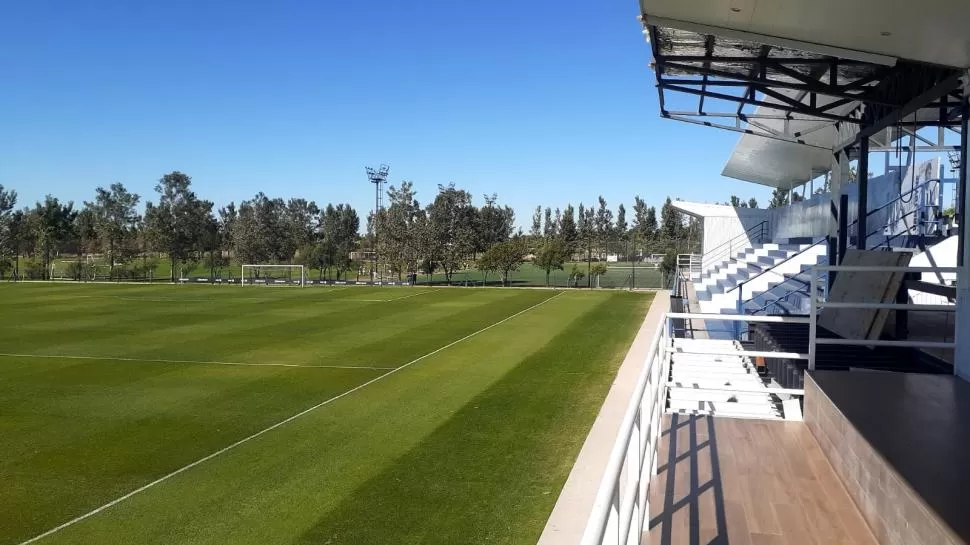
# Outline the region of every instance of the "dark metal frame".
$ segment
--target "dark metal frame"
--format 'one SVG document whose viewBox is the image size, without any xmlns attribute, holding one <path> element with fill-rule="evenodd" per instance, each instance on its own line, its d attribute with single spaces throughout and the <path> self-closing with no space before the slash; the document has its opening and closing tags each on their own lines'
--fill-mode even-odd
<svg viewBox="0 0 970 545">
<path fill-rule="evenodd" d="M 705 55 L 679 55 L 662 53 L 656 26 L 646 25 L 653 56 L 661 116 L 670 119 L 812 146 L 804 137 L 816 130 L 835 125 L 844 139 L 837 149 L 857 147 L 860 138 L 873 135 L 886 128 L 898 124 L 918 110 L 933 108 L 940 110 L 936 119 L 907 123 L 907 127 L 917 130 L 928 126 L 947 127 L 957 131 L 960 124 L 960 71 L 950 68 L 900 61 L 894 67 L 824 56 L 810 57 L 768 57 L 773 47 L 762 44 L 755 56 L 720 56 L 715 54 L 717 37 L 705 35 Z M 759 119 L 818 121 L 812 130 L 786 133 L 766 127 Z M 668 93 L 697 96 L 697 111 L 672 111 L 666 107 Z M 712 111 L 705 99 L 738 103 L 735 111 Z M 773 112 L 755 114 L 744 111 L 747 106 L 762 106 Z M 846 72 L 839 68 L 852 68 L 859 76 L 846 82 Z M 800 93 L 794 98 L 780 91 L 794 91 Z M 855 105 L 849 112 L 839 111 L 848 105 Z"/>
</svg>

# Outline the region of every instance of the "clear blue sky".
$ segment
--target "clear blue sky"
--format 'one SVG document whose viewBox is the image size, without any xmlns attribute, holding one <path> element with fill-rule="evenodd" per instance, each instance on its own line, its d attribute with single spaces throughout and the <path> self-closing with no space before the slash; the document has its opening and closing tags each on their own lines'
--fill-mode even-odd
<svg viewBox="0 0 970 545">
<path fill-rule="evenodd" d="M 31 204 L 48 192 L 76 202 L 92 199 L 95 187 L 119 181 L 149 200 L 157 178 L 176 169 L 191 175 L 198 194 L 219 204 L 246 199 L 261 189 L 272 196 L 301 196 L 321 202 L 349 202 L 363 211 L 372 208 L 373 193 L 364 175 L 364 165 L 391 164 L 391 181 L 414 180 L 422 204 L 433 198 L 437 184 L 453 181 L 476 196 L 496 192 L 500 201 L 516 208 L 518 224 L 526 224 L 532 207 L 594 201 L 601 193 L 613 207 L 621 201 L 629 208 L 636 193 L 658 206 L 667 195 L 688 200 L 724 201 L 732 193 L 766 202 L 767 190 L 719 176 L 737 138 L 737 134 L 660 119 L 647 46 L 639 29 L 636 0 L 499 0 L 481 3 L 446 1 L 191 1 L 139 2 L 115 0 L 61 1 L 6 2 L 0 24 L 0 183 L 19 191 L 21 205 Z"/>
</svg>

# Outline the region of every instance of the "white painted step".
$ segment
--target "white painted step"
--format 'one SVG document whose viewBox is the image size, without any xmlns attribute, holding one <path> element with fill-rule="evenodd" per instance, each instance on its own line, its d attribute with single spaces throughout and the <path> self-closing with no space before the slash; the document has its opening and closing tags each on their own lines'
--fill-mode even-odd
<svg viewBox="0 0 970 545">
<path fill-rule="evenodd" d="M 700 410 L 667 410 L 668 414 L 674 414 L 698 416 L 708 416 L 725 417 L 746 419 L 767 420 L 783 420 L 783 417 L 778 413 L 771 415 L 765 415 L 760 413 L 752 414 L 748 414 L 740 412 L 733 412 L 730 414 L 719 413 L 715 414 L 710 411 Z"/>
<path fill-rule="evenodd" d="M 671 398 L 669 401 L 670 410 L 709 411 L 713 414 L 717 414 L 728 415 L 732 413 L 739 413 L 749 415 L 778 415 L 778 411 L 770 401 L 770 399 L 766 399 L 751 403 L 715 401 L 701 401 Z"/>
<path fill-rule="evenodd" d="M 740 404 L 763 405 L 771 402 L 771 399 L 764 394 L 742 393 L 735 393 L 713 390 L 706 390 L 690 388 L 670 388 L 669 391 L 671 403 L 675 401 L 680 402 L 685 401 L 702 402 L 727 403 L 732 401 Z"/>
<path fill-rule="evenodd" d="M 714 389 L 730 387 L 736 387 L 751 390 L 764 387 L 763 380 L 756 375 L 748 375 L 728 380 L 703 377 L 693 380 L 683 380 L 671 381 L 679 387 L 686 387 L 704 389 Z"/>
</svg>

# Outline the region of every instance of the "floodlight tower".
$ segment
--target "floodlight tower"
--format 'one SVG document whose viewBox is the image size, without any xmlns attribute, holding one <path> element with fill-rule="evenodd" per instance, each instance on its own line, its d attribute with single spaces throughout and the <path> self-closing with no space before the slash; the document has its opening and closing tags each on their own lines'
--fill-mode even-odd
<svg viewBox="0 0 970 545">
<path fill-rule="evenodd" d="M 372 229 L 373 227 L 374 243 L 372 261 L 372 279 L 377 282 L 379 260 L 378 255 L 378 232 L 379 214 L 382 208 L 383 194 L 383 187 L 386 182 L 389 171 L 388 165 L 382 164 L 379 168 L 365 167 L 366 172 L 369 180 L 375 187 L 375 205 Z"/>
</svg>

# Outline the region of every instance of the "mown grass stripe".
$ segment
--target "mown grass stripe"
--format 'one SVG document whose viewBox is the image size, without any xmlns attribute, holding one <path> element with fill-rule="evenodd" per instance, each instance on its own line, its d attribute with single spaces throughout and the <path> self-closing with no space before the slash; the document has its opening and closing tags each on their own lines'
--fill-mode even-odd
<svg viewBox="0 0 970 545">
<path fill-rule="evenodd" d="M 30 545 L 106 510 L 138 494 L 238 447 L 327 405 L 380 381 L 405 369 L 423 360 L 509 321 L 558 297 L 565 292 L 558 292 L 553 295 L 535 304 L 427 353 L 338 395 L 332 397 L 239 440 L 206 456 L 173 471 L 105 504 L 22 542 L 18 545 Z"/>
<path fill-rule="evenodd" d="M 392 370 L 396 367 L 361 366 L 353 365 L 328 365 L 273 363 L 272 362 L 262 363 L 210 361 L 181 360 L 150 358 L 137 358 L 105 356 L 23 354 L 0 353 L 0 357 L 19 358 L 60 359 L 115 361 L 150 363 L 185 364 L 216 365 L 270 367 L 308 368 L 338 369 Z"/>
</svg>

